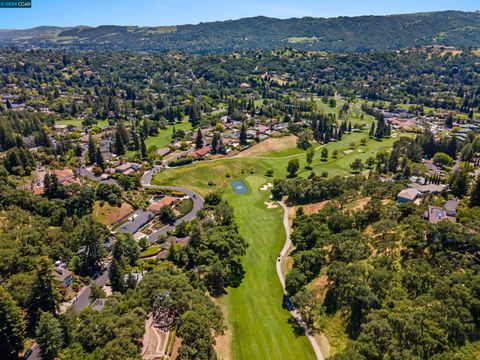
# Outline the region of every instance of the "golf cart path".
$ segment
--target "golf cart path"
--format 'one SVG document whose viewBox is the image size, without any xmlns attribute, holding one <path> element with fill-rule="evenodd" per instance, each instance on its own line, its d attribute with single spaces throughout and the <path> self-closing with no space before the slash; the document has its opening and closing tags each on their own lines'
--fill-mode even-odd
<svg viewBox="0 0 480 360">
<path fill-rule="evenodd" d="M 307 336 L 314 350 L 317 360 L 324 360 L 324 357 L 314 337 L 301 317 L 290 302 L 288 293 L 285 288 L 285 280 L 281 270 L 281 266 L 283 259 L 287 253 L 292 243 L 290 236 L 290 231 L 288 213 L 288 209 L 282 201 L 277 202 L 281 205 L 284 211 L 284 215 L 283 222 L 286 234 L 286 240 L 283 248 L 279 256 L 279 260 L 276 261 L 276 266 L 277 274 L 282 285 L 283 290 L 286 298 L 287 306 L 290 312 L 293 317 L 302 328 Z"/>
</svg>

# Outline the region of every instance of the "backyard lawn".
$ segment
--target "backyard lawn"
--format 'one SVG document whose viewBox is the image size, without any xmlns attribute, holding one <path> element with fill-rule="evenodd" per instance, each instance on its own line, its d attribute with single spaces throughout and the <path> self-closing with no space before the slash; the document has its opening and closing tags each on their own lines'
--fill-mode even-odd
<svg viewBox="0 0 480 360">
<path fill-rule="evenodd" d="M 183 122 L 172 125 L 167 125 L 166 129 L 159 129 L 158 135 L 153 137 L 151 136 L 146 139 L 145 142 L 147 149 L 152 146 L 156 146 L 159 149 L 167 146 L 172 143 L 173 127 L 177 130 L 180 129 L 186 132 L 192 129 L 191 124 L 188 120 Z M 130 155 L 135 153 L 135 151 L 129 150 L 126 154 Z"/>
<path fill-rule="evenodd" d="M 172 136 L 174 126 L 176 130 L 180 129 L 186 132 L 192 129 L 191 123 L 187 121 L 181 122 L 183 123 L 172 125 L 167 125 L 167 129 L 159 129 L 159 134 L 154 137 L 148 137 L 145 141 L 147 148 L 151 146 L 155 146 L 159 148 L 165 147 L 172 142 Z"/>
<path fill-rule="evenodd" d="M 260 187 L 267 182 L 266 178 L 254 175 L 248 175 L 242 179 L 249 188 L 249 193 L 241 195 L 234 193 L 231 186 L 226 187 L 225 197 L 235 209 L 235 220 L 239 227 L 239 231 L 249 244 L 246 254 L 242 261 L 245 272 L 245 277 L 239 288 L 228 288 L 228 294 L 223 300 L 227 309 L 227 316 L 231 329 L 231 348 L 234 359 L 316 359 L 313 350 L 306 336 L 296 334 L 290 323 L 291 317 L 288 311 L 282 307 L 283 293 L 282 288 L 276 273 L 276 260 L 285 240 L 282 212 L 282 208 L 268 209 L 264 203 L 268 199 L 269 191 L 259 191 Z"/>
</svg>

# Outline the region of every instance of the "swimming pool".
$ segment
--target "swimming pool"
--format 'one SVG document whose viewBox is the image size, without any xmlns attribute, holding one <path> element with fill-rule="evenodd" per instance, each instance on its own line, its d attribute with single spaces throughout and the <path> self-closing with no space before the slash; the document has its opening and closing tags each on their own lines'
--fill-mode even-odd
<svg viewBox="0 0 480 360">
<path fill-rule="evenodd" d="M 248 193 L 248 189 L 244 182 L 240 180 L 233 180 L 231 184 L 233 189 L 235 193 L 240 194 L 244 194 Z"/>
</svg>

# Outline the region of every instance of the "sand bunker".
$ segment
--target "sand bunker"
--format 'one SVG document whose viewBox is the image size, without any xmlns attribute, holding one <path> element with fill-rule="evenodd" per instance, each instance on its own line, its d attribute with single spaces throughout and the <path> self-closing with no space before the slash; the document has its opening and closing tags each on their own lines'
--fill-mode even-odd
<svg viewBox="0 0 480 360">
<path fill-rule="evenodd" d="M 265 191 L 274 186 L 272 185 L 274 184 L 268 183 L 266 184 L 264 184 L 260 189 L 261 191 Z"/>
<path fill-rule="evenodd" d="M 271 201 L 267 201 L 263 203 L 267 206 L 268 209 L 278 208 L 278 204 L 275 202 Z"/>
<path fill-rule="evenodd" d="M 344 151 L 343 152 L 343 153 L 348 154 L 352 153 L 354 151 L 352 150 L 346 150 Z"/>
</svg>

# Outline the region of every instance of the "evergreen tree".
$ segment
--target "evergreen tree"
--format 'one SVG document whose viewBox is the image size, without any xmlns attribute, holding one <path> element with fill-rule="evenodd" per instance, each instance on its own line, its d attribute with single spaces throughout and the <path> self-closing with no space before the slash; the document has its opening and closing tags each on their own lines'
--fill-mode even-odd
<svg viewBox="0 0 480 360">
<path fill-rule="evenodd" d="M 247 145 L 247 128 L 244 122 L 241 126 L 240 131 L 239 138 L 239 142 L 241 146 L 243 146 Z"/>
<path fill-rule="evenodd" d="M 472 190 L 470 197 L 470 204 L 469 202 L 470 207 L 480 206 L 480 175 L 479 175 L 476 180 L 475 184 Z"/>
<path fill-rule="evenodd" d="M 146 119 L 143 120 L 142 133 L 144 138 L 147 138 L 149 135 L 149 127 L 148 120 Z"/>
<path fill-rule="evenodd" d="M 92 135 L 90 133 L 88 143 L 88 163 L 90 164 L 94 164 L 96 161 L 96 150 L 95 152 L 96 147 L 95 142 Z"/>
<path fill-rule="evenodd" d="M 447 144 L 446 151 L 446 153 L 454 159 L 456 158 L 457 150 L 458 146 L 457 142 L 457 138 L 454 136 L 452 136 L 449 140 Z"/>
<path fill-rule="evenodd" d="M 375 123 L 373 122 L 372 121 L 370 129 L 369 134 L 370 137 L 374 137 L 375 133 Z"/>
<path fill-rule="evenodd" d="M 115 153 L 120 156 L 125 154 L 125 146 L 123 140 L 123 138 L 119 131 L 116 131 L 115 134 Z"/>
<path fill-rule="evenodd" d="M 197 132 L 197 135 L 195 143 L 196 149 L 199 149 L 203 147 L 204 146 L 203 135 L 201 129 L 199 128 Z"/>
<path fill-rule="evenodd" d="M 109 279 L 112 287 L 114 291 L 124 291 L 125 287 L 124 274 L 125 276 L 124 270 L 124 266 L 123 261 L 124 260 L 120 259 L 113 258 L 109 270 Z"/>
<path fill-rule="evenodd" d="M 447 127 L 447 128 L 451 129 L 453 126 L 454 118 L 452 112 L 449 112 L 449 113 L 446 118 L 445 120 L 445 124 Z"/>
<path fill-rule="evenodd" d="M 95 221 L 91 215 L 88 215 L 82 218 L 76 231 L 76 238 L 79 244 L 84 247 L 84 253 L 80 264 L 82 272 L 87 275 L 92 275 L 102 268 L 102 261 L 105 254 L 105 248 L 103 242 L 104 232 L 100 224 Z"/>
<path fill-rule="evenodd" d="M 143 135 L 141 135 L 140 142 L 140 147 L 141 155 L 142 159 L 146 159 L 147 155 L 147 150 Z"/>
<path fill-rule="evenodd" d="M 468 187 L 469 183 L 468 178 L 468 172 L 465 167 L 461 170 L 457 170 L 453 175 L 450 182 L 450 186 L 452 194 L 458 197 L 462 197 L 466 195 L 468 191 Z"/>
<path fill-rule="evenodd" d="M 57 198 L 61 197 L 60 191 L 61 185 L 59 182 L 58 177 L 54 174 L 46 174 L 44 180 L 44 195 L 50 199 Z"/>
<path fill-rule="evenodd" d="M 105 170 L 105 163 L 100 147 L 97 147 L 96 150 L 95 155 L 96 153 L 95 158 L 96 159 L 95 161 L 97 165 L 98 166 L 104 170 Z"/>
<path fill-rule="evenodd" d="M 136 131 L 133 130 L 131 136 L 132 134 L 133 143 L 133 147 L 135 151 L 139 151 L 140 149 L 140 140 L 138 135 Z"/>
<path fill-rule="evenodd" d="M 0 358 L 5 359 L 16 358 L 16 354 L 23 349 L 25 326 L 21 309 L 17 305 L 10 294 L 0 286 Z"/>
<path fill-rule="evenodd" d="M 211 151 L 214 155 L 215 154 L 218 152 L 218 148 L 219 136 L 218 132 L 215 132 L 213 135 L 211 145 Z"/>
<path fill-rule="evenodd" d="M 82 155 L 83 151 L 81 146 L 79 145 L 81 144 L 77 144 L 75 147 L 74 152 L 75 157 L 80 158 Z"/>
<path fill-rule="evenodd" d="M 57 310 L 59 298 L 58 286 L 53 277 L 53 270 L 49 259 L 45 257 L 41 257 L 38 262 L 37 269 L 36 279 L 33 285 L 29 305 L 29 311 L 33 323 L 35 323 L 40 310 L 41 311 L 54 313 Z"/>
<path fill-rule="evenodd" d="M 56 358 L 62 348 L 64 341 L 64 336 L 62 328 L 60 321 L 56 318 L 50 313 L 46 312 L 42 312 L 36 329 L 36 338 L 41 351 L 41 355 L 43 360 L 52 360 Z"/>
<path fill-rule="evenodd" d="M 116 130 L 118 132 L 122 139 L 124 146 L 129 143 L 129 137 L 128 132 L 123 121 L 121 120 L 117 123 Z"/>
</svg>

